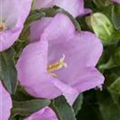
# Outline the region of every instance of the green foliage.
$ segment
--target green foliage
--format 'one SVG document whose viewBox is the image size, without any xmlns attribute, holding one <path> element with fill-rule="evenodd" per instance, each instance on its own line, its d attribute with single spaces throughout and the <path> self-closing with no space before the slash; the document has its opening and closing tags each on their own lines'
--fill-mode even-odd
<svg viewBox="0 0 120 120">
<path fill-rule="evenodd" d="M 39 110 L 40 110 L 45 107 L 49 105 L 50 103 L 50 101 L 48 100 L 36 99 L 32 99 L 34 100 L 23 101 L 17 102 L 19 101 L 13 101 L 13 109 L 12 110 L 13 116 L 19 115 L 24 116 L 26 117 Z"/>
<path fill-rule="evenodd" d="M 83 98 L 84 96 L 84 101 L 82 107 L 82 108 L 77 115 L 77 120 L 104 120 L 101 115 L 99 108 L 98 102 L 97 99 L 97 95 L 95 90 L 90 90 L 92 91 L 85 92 Z"/>
<path fill-rule="evenodd" d="M 54 112 L 55 110 L 57 115 L 59 119 L 60 120 L 76 120 L 75 116 L 74 111 L 71 106 L 67 103 L 66 99 L 62 96 L 57 98 L 52 101 L 51 106 L 54 110 Z"/>
<path fill-rule="evenodd" d="M 120 95 L 120 76 L 116 81 L 115 79 L 115 83 L 114 81 L 109 88 L 109 89 L 112 93 Z"/>
<path fill-rule="evenodd" d="M 15 60 L 14 62 L 15 53 L 13 49 L 10 49 L 4 52 L 0 53 L 0 78 L 3 82 L 8 91 L 12 94 L 15 93 L 18 81 L 17 83 L 17 72 L 15 66 Z"/>
<path fill-rule="evenodd" d="M 114 5 L 112 8 L 112 20 L 114 24 L 116 29 L 120 29 L 120 5 Z"/>
<path fill-rule="evenodd" d="M 108 92 L 107 91 L 103 91 L 101 95 L 101 93 L 98 94 L 99 102 L 100 110 L 102 115 L 104 119 L 105 120 L 119 120 L 120 118 L 120 106 L 114 102 L 112 98 Z"/>
<path fill-rule="evenodd" d="M 75 115 L 77 115 L 79 111 L 82 107 L 83 101 L 83 95 L 81 93 L 76 100 L 73 105 L 73 110 L 74 108 Z"/>
</svg>

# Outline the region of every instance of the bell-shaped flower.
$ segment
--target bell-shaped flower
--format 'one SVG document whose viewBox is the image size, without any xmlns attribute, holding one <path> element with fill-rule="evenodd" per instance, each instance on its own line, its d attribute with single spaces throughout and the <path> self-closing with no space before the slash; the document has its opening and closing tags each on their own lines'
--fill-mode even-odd
<svg viewBox="0 0 120 120">
<path fill-rule="evenodd" d="M 84 0 L 34 0 L 34 4 L 33 8 L 36 9 L 45 8 L 50 7 L 57 6 L 65 10 L 71 14 L 75 17 L 80 16 L 78 15 L 83 15 L 91 12 L 91 10 L 89 9 L 85 9 L 84 6 Z"/>
<path fill-rule="evenodd" d="M 8 120 L 8 118 L 10 117 L 11 111 L 10 113 L 12 106 L 12 101 L 10 95 L 5 89 L 0 80 L 0 120 Z"/>
<path fill-rule="evenodd" d="M 39 111 L 34 113 L 27 118 L 23 120 L 58 120 L 57 116 L 56 115 L 52 109 L 48 107 L 47 107 L 43 108 L 43 109 Z"/>
<path fill-rule="evenodd" d="M 18 38 L 23 28 L 24 23 L 30 11 L 32 0 L 18 0 L 20 1 L 16 0 L 0 0 L 0 52 L 5 50 L 12 46 L 13 44 Z"/>
<path fill-rule="evenodd" d="M 71 21 L 66 15 L 62 14 L 58 14 L 53 18 L 43 18 L 40 20 L 33 23 L 32 22 L 31 29 L 31 39 L 32 43 L 29 44 L 23 51 L 16 65 L 18 73 L 18 78 L 20 81 L 21 85 L 25 87 L 26 91 L 30 94 L 36 97 L 52 99 L 57 97 L 61 95 L 64 95 L 67 99 L 70 104 L 72 104 L 79 93 L 83 92 L 101 85 L 104 81 L 104 77 L 102 75 L 95 67 L 102 53 L 103 47 L 100 40 L 92 33 L 90 32 L 76 32 L 75 27 Z"/>
</svg>

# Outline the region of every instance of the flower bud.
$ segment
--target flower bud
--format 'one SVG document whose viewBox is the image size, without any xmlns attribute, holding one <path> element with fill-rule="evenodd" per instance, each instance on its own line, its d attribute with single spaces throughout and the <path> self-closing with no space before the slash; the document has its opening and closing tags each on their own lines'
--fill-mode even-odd
<svg viewBox="0 0 120 120">
<path fill-rule="evenodd" d="M 114 28 L 112 24 L 108 18 L 104 14 L 100 13 L 95 13 L 93 14 L 89 17 L 86 18 L 87 24 L 88 24 L 91 29 L 92 27 L 92 29 L 98 37 L 102 40 L 103 44 L 107 44 L 111 41 L 113 32 L 114 32 Z"/>
</svg>

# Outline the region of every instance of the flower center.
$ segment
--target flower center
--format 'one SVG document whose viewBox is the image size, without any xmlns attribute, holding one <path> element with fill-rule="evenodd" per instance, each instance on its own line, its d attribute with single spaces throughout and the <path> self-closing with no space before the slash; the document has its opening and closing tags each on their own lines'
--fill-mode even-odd
<svg viewBox="0 0 120 120">
<path fill-rule="evenodd" d="M 63 68 L 64 66 L 66 68 L 67 67 L 67 63 L 65 61 L 65 55 L 63 53 L 63 56 L 59 61 L 52 64 L 47 67 L 47 71 L 50 73 L 54 74 L 55 73 L 51 73 L 54 72 Z"/>
<path fill-rule="evenodd" d="M 4 31 L 6 28 L 6 26 L 4 22 L 0 21 L 0 32 Z"/>
</svg>

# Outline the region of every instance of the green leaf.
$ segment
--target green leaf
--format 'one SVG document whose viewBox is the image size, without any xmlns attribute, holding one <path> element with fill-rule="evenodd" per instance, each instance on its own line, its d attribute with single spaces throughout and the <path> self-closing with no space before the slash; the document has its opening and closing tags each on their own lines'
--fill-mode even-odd
<svg viewBox="0 0 120 120">
<path fill-rule="evenodd" d="M 100 110 L 99 112 L 99 108 L 96 97 L 96 90 L 89 90 L 91 91 L 86 91 L 88 92 L 83 93 L 84 97 L 83 101 L 82 108 L 77 115 L 77 120 L 104 120 L 101 115 Z"/>
<path fill-rule="evenodd" d="M 113 59 L 113 57 L 111 57 L 108 62 L 99 66 L 99 70 L 102 70 L 100 71 L 105 70 L 106 70 L 116 67 L 116 65 Z"/>
<path fill-rule="evenodd" d="M 12 94 L 15 93 L 18 81 L 17 83 L 17 72 L 15 66 L 14 59 L 15 53 L 13 49 L 10 49 L 4 52 L 0 53 L 0 78 L 3 82 L 8 91 Z"/>
<path fill-rule="evenodd" d="M 108 0 L 92 0 L 94 3 L 98 8 L 103 7 L 107 7 L 110 3 L 110 1 Z"/>
<path fill-rule="evenodd" d="M 23 88 L 25 87 L 23 87 L 19 85 L 18 85 L 17 89 L 15 93 L 15 94 L 12 95 L 13 102 L 14 101 L 21 101 L 22 102 L 23 101 L 30 100 L 34 99 L 34 97 L 27 93 L 25 89 Z"/>
<path fill-rule="evenodd" d="M 112 20 L 114 24 L 116 29 L 119 29 L 120 27 L 120 5 L 114 5 L 112 8 Z"/>
<path fill-rule="evenodd" d="M 12 115 L 9 119 L 10 120 L 23 120 L 27 117 L 18 115 L 16 116 L 13 117 Z"/>
<path fill-rule="evenodd" d="M 110 91 L 116 94 L 119 94 L 120 96 L 120 76 L 116 81 L 115 79 L 115 83 L 114 81 L 109 88 Z"/>
<path fill-rule="evenodd" d="M 27 20 L 26 19 L 26 24 L 29 24 L 35 21 L 41 19 L 39 18 L 45 17 L 45 13 L 41 11 L 40 12 L 36 10 L 32 11 L 31 12 Z"/>
<path fill-rule="evenodd" d="M 28 116 L 37 111 L 40 110 L 45 107 L 49 105 L 50 104 L 50 100 L 36 99 L 32 99 L 34 100 L 29 100 L 20 102 L 16 101 L 13 101 L 13 107 L 12 111 L 13 115 L 12 116 L 20 115 L 23 116 Z"/>
<path fill-rule="evenodd" d="M 67 103 L 66 99 L 62 96 L 60 97 L 59 97 L 52 101 L 51 106 L 55 111 L 56 112 L 59 119 L 60 120 L 76 120 L 75 116 L 74 111 L 71 106 Z"/>
<path fill-rule="evenodd" d="M 9 120 L 16 120 L 16 118 L 9 118 Z"/>
<path fill-rule="evenodd" d="M 83 101 L 83 96 L 84 95 L 80 94 L 73 105 L 73 110 L 74 108 L 75 115 L 77 115 L 79 111 L 82 107 Z"/>
<path fill-rule="evenodd" d="M 116 79 L 108 88 L 109 91 L 115 103 L 119 105 L 120 107 L 120 77 Z"/>
<path fill-rule="evenodd" d="M 115 103 L 110 95 L 107 91 L 103 91 L 102 93 L 99 92 L 98 94 L 100 110 L 102 115 L 105 120 L 119 120 L 120 118 L 120 106 L 119 106 Z"/>
</svg>

